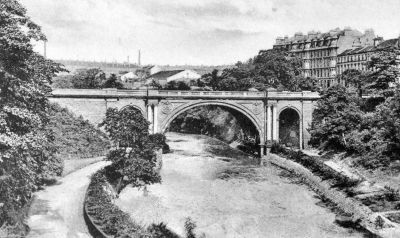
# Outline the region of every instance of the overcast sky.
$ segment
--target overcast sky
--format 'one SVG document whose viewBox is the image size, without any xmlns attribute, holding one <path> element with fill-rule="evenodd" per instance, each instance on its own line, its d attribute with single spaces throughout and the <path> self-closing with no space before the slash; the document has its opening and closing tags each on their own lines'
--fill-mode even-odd
<svg viewBox="0 0 400 238">
<path fill-rule="evenodd" d="M 31 18 L 41 26 L 48 38 L 48 57 L 55 59 L 68 59 L 124 61 L 130 56 L 130 62 L 136 62 L 138 49 L 142 50 L 142 64 L 203 64 L 207 65 L 228 64 L 245 60 L 257 54 L 260 49 L 271 48 L 277 36 L 292 35 L 299 30 L 305 33 L 311 30 L 327 31 L 334 28 L 349 26 L 363 31 L 368 28 L 373 28 L 377 34 L 387 39 L 398 37 L 400 33 L 400 0 L 246 0 L 89 0 L 22 0 Z"/>
</svg>

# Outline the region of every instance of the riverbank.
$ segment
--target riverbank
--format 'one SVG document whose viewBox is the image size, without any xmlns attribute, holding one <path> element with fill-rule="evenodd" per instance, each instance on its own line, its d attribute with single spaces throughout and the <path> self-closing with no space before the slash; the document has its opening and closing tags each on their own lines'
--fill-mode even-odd
<svg viewBox="0 0 400 238">
<path fill-rule="evenodd" d="M 167 226 L 179 234 L 183 234 L 185 221 L 189 216 L 197 225 L 196 233 L 200 235 L 204 233 L 208 237 L 319 237 L 363 237 L 362 233 L 354 230 L 341 227 L 334 223 L 335 215 L 327 208 L 319 205 L 319 200 L 313 192 L 303 185 L 296 184 L 281 174 L 282 170 L 274 166 L 262 167 L 257 166 L 257 160 L 217 140 L 202 136 L 170 133 L 166 135 L 173 153 L 163 155 L 162 184 L 148 186 L 149 193 L 147 197 L 143 196 L 143 192 L 131 187 L 126 188 L 120 195 L 116 203 L 120 208 L 131 215 L 135 221 L 139 221 L 144 225 L 153 223 L 166 222 Z"/>
</svg>

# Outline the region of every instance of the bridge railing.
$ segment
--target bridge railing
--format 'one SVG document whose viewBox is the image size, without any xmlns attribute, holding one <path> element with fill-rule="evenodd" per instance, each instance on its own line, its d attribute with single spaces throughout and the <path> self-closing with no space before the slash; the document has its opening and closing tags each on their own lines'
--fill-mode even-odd
<svg viewBox="0 0 400 238">
<path fill-rule="evenodd" d="M 153 90 L 149 91 L 149 96 L 161 96 L 168 97 L 172 96 L 183 97 L 218 97 L 216 98 L 223 97 L 235 98 L 252 97 L 257 97 L 261 98 L 266 96 L 266 92 L 262 92 L 240 91 L 184 91 L 162 90 L 158 91 L 156 90 Z"/>
<path fill-rule="evenodd" d="M 307 99 L 314 100 L 319 98 L 319 94 L 316 92 L 302 91 L 304 92 L 275 91 L 262 92 L 244 91 L 191 91 L 157 90 L 128 90 L 106 89 L 54 89 L 51 96 L 60 97 L 138 97 L 142 98 L 151 97 L 155 98 L 160 97 L 205 98 L 223 98 L 262 99 L 266 97 L 269 99 L 277 99 L 275 100 L 284 99 L 290 100 L 303 99 Z"/>
</svg>

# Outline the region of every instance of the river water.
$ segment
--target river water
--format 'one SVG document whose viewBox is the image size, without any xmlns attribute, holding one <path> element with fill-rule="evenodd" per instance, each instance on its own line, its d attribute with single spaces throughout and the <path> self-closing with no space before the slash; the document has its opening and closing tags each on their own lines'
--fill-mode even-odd
<svg viewBox="0 0 400 238">
<path fill-rule="evenodd" d="M 197 225 L 196 232 L 199 236 L 204 233 L 206 237 L 247 237 L 251 238 L 268 237 L 290 238 L 295 237 L 320 238 L 364 237 L 359 232 L 340 227 L 334 223 L 335 215 L 327 208 L 317 205 L 319 201 L 312 192 L 306 186 L 293 183 L 287 178 L 281 175 L 282 171 L 274 167 L 257 167 L 252 159 L 240 152 L 232 149 L 225 144 L 213 139 L 203 136 L 168 133 L 167 138 L 173 153 L 163 155 L 162 183 L 148 186 L 149 195 L 144 197 L 143 192 L 131 187 L 124 189 L 116 203 L 123 210 L 129 213 L 134 220 L 144 225 L 163 222 L 171 229 L 179 234 L 184 236 L 184 223 L 189 216 Z"/>
</svg>

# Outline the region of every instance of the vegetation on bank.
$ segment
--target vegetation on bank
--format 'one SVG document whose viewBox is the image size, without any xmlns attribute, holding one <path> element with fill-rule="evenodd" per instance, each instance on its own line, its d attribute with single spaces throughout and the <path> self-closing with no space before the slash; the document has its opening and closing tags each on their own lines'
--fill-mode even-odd
<svg viewBox="0 0 400 238">
<path fill-rule="evenodd" d="M 53 143 L 56 149 L 56 156 L 62 160 L 68 159 L 91 158 L 105 155 L 110 148 L 111 144 L 106 134 L 81 117 L 77 117 L 65 108 L 62 107 L 57 104 L 50 104 L 49 111 L 49 122 L 47 126 L 48 129 L 53 131 Z"/>
<path fill-rule="evenodd" d="M 97 68 L 91 68 L 89 69 L 80 69 L 76 71 L 73 75 L 59 75 L 53 78 L 51 86 L 54 88 L 66 88 L 89 89 L 114 88 L 120 89 L 124 89 L 124 85 L 120 82 L 115 74 L 112 74 L 107 78 L 105 73 L 101 69 Z"/>
<path fill-rule="evenodd" d="M 60 65 L 45 58 L 34 51 L 31 42 L 47 40 L 40 28 L 26 14 L 26 10 L 18 1 L 0 0 L 0 102 L 0 227 L 14 226 L 14 231 L 24 233 L 27 229 L 22 220 L 23 216 L 21 212 L 31 199 L 33 193 L 47 182 L 48 178 L 60 174 L 62 170 L 62 162 L 55 155 L 56 149 L 53 142 L 53 132 L 47 128 L 49 121 L 48 109 L 50 105 L 45 95 L 51 91 L 49 84 L 54 75 L 64 69 Z"/>
<path fill-rule="evenodd" d="M 348 86 L 336 85 L 321 92 L 321 98 L 317 103 L 316 108 L 313 114 L 313 121 L 310 129 L 311 139 L 310 143 L 314 146 L 322 150 L 329 151 L 344 151 L 351 155 L 359 157 L 358 163 L 368 168 L 377 168 L 387 166 L 394 161 L 398 160 L 400 153 L 400 88 L 397 80 L 400 78 L 400 73 L 399 62 L 395 59 L 400 53 L 399 49 L 385 49 L 387 50 L 376 53 L 368 64 L 369 72 L 358 72 L 354 70 L 343 75 L 340 77 L 347 77 Z M 367 98 L 362 97 L 362 92 L 366 92 Z"/>
<path fill-rule="evenodd" d="M 170 150 L 166 142 L 165 136 L 161 134 L 150 135 L 148 129 L 149 123 L 143 116 L 141 112 L 134 108 L 127 108 L 121 111 L 114 108 L 109 108 L 106 113 L 106 117 L 101 124 L 112 140 L 115 146 L 108 154 L 106 159 L 113 163 L 93 175 L 87 193 L 85 200 L 85 214 L 88 225 L 93 235 L 98 236 L 121 237 L 152 237 L 156 238 L 167 237 L 180 237 L 167 228 L 165 224 L 153 224 L 147 227 L 142 226 L 134 221 L 127 213 L 123 212 L 115 205 L 113 201 L 124 188 L 129 185 L 146 190 L 147 185 L 161 182 L 161 178 L 159 172 L 160 168 L 160 164 L 157 160 L 156 151 L 162 150 L 167 153 Z M 195 237 L 193 233 L 195 225 L 192 221 L 188 220 L 185 225 L 187 228 L 187 237 Z"/>
</svg>

